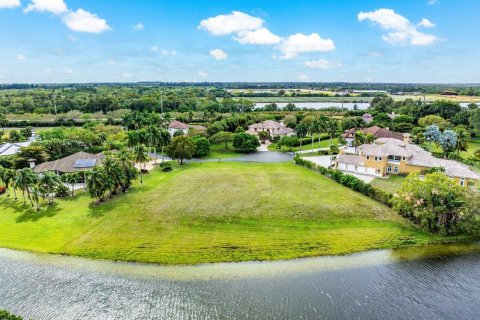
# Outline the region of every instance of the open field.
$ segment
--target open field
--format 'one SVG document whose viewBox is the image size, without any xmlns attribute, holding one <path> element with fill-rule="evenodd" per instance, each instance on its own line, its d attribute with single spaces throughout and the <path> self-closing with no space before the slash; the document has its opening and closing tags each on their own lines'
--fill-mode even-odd
<svg viewBox="0 0 480 320">
<path fill-rule="evenodd" d="M 221 144 L 212 144 L 210 147 L 210 153 L 205 157 L 202 158 L 207 159 L 218 159 L 231 158 L 235 158 L 240 156 L 243 154 L 235 152 L 233 147 L 231 143 L 228 143 L 228 149 L 225 149 L 225 144 L 223 143 L 219 143 Z"/>
<path fill-rule="evenodd" d="M 478 96 L 464 96 L 460 95 L 456 96 L 445 95 L 435 94 L 426 94 L 425 99 L 428 103 L 429 101 L 444 100 L 448 100 L 461 103 L 480 103 L 480 97 Z M 398 101 L 402 101 L 408 98 L 415 100 L 419 99 L 423 100 L 423 95 L 390 95 L 393 99 Z"/>
<path fill-rule="evenodd" d="M 391 192 L 389 193 L 395 194 L 400 188 L 405 179 L 405 177 L 394 175 L 392 175 L 386 179 L 380 178 L 376 178 L 371 182 L 370 183 L 371 185 L 384 191 Z"/>
<path fill-rule="evenodd" d="M 15 203 L 12 199 L 0 198 L 0 246 L 4 247 L 48 253 L 72 254 L 85 257 L 172 264 L 190 264 L 208 262 L 281 259 L 312 256 L 345 254 L 364 250 L 397 247 L 448 239 L 422 232 L 388 208 L 358 193 L 352 191 L 314 172 L 290 163 L 267 164 L 225 163 L 190 163 L 165 174 L 156 169 L 145 177 L 143 185 L 137 184 L 126 194 L 120 195 L 97 206 L 84 193 L 70 199 L 58 200 L 56 204 L 38 213 L 32 210 L 20 200 Z"/>
<path fill-rule="evenodd" d="M 294 103 L 305 102 L 342 102 L 342 97 L 330 96 L 332 97 L 243 97 L 246 99 L 251 101 L 255 103 L 271 103 L 276 102 L 274 103 L 290 102 Z M 369 102 L 374 98 L 368 97 L 343 97 L 343 102 Z M 241 99 L 237 97 L 236 99 Z"/>
</svg>

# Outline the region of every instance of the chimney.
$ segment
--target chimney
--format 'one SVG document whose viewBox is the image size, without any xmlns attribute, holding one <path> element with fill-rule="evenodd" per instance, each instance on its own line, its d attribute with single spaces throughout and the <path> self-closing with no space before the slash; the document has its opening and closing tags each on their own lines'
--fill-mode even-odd
<svg viewBox="0 0 480 320">
<path fill-rule="evenodd" d="M 28 159 L 28 162 L 31 169 L 35 168 L 35 165 L 36 159 L 30 158 L 32 159 Z"/>
</svg>

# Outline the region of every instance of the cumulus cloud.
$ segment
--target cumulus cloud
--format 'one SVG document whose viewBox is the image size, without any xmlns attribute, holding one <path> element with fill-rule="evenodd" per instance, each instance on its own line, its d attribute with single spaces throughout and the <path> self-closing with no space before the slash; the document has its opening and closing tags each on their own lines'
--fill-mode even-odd
<svg viewBox="0 0 480 320">
<path fill-rule="evenodd" d="M 431 28 L 435 27 L 435 24 L 430 21 L 429 19 L 424 18 L 418 23 L 418 27 L 419 26 L 427 28 Z"/>
<path fill-rule="evenodd" d="M 228 55 L 223 50 L 219 49 L 214 49 L 209 51 L 209 54 L 217 60 L 222 60 L 227 59 Z"/>
<path fill-rule="evenodd" d="M 271 32 L 266 28 L 262 28 L 255 30 L 251 30 L 239 32 L 233 39 L 243 44 L 255 44 L 260 45 L 277 44 L 281 42 L 281 37 L 276 35 Z"/>
<path fill-rule="evenodd" d="M 158 51 L 158 47 L 156 46 L 152 46 L 150 49 L 150 51 L 154 52 Z"/>
<path fill-rule="evenodd" d="M 380 26 L 382 29 L 391 31 L 381 37 L 386 42 L 393 45 L 406 45 L 408 44 L 418 46 L 425 46 L 433 44 L 439 39 L 436 36 L 418 31 L 414 25 L 412 25 L 410 21 L 404 17 L 398 14 L 393 9 L 377 9 L 379 10 L 368 12 L 360 12 L 357 17 L 359 21 L 363 21 L 368 20 Z"/>
<path fill-rule="evenodd" d="M 263 24 L 263 19 L 251 16 L 242 12 L 234 11 L 230 14 L 220 15 L 206 19 L 202 20 L 199 25 L 198 28 L 209 32 L 214 35 L 225 35 L 247 31 L 255 30 L 261 28 Z"/>
<path fill-rule="evenodd" d="M 317 33 L 313 33 L 309 35 L 307 35 L 300 33 L 299 33 L 286 37 L 276 48 L 282 52 L 281 58 L 286 59 L 290 59 L 296 57 L 298 54 L 308 52 L 323 52 L 335 50 L 335 46 L 334 42 L 330 39 L 324 39 L 320 37 Z"/>
<path fill-rule="evenodd" d="M 100 18 L 95 14 L 89 12 L 82 9 L 78 9 L 77 11 L 72 11 L 63 17 L 63 20 L 67 27 L 74 31 L 80 32 L 93 33 L 97 34 L 106 31 L 111 30 L 105 19 Z"/>
<path fill-rule="evenodd" d="M 320 59 L 316 60 L 310 60 L 305 62 L 305 66 L 315 69 L 329 69 L 336 68 L 340 65 L 331 62 L 325 59 Z"/>
<path fill-rule="evenodd" d="M 57 15 L 67 12 L 68 9 L 67 6 L 63 0 L 30 0 L 32 1 L 28 5 L 24 10 L 24 12 L 36 11 L 43 12 L 50 12 Z"/>
<path fill-rule="evenodd" d="M 3 8 L 15 8 L 20 6 L 21 5 L 20 0 L 0 0 L 0 9 Z"/>
<path fill-rule="evenodd" d="M 199 76 L 203 77 L 207 77 L 208 75 L 208 73 L 203 71 L 199 71 L 198 74 Z"/>
<path fill-rule="evenodd" d="M 138 23 L 134 25 L 133 28 L 134 30 L 139 31 L 143 30 L 144 29 L 144 25 L 142 23 Z"/>
</svg>

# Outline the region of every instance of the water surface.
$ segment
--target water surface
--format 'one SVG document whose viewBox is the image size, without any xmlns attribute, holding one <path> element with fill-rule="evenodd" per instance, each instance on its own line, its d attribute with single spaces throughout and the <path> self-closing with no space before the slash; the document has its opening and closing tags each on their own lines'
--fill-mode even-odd
<svg viewBox="0 0 480 320">
<path fill-rule="evenodd" d="M 286 261 L 211 264 L 195 266 L 163 266 L 90 260 L 78 258 L 34 254 L 0 249 L 0 307 L 33 319 L 476 319 L 480 314 L 480 245 L 468 244 L 378 251 L 339 257 L 327 257 Z"/>
</svg>

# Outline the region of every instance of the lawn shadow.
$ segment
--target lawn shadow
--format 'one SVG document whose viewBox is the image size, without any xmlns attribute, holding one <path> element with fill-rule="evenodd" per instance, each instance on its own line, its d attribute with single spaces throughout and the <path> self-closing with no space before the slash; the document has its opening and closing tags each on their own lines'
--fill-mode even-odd
<svg viewBox="0 0 480 320">
<path fill-rule="evenodd" d="M 16 219 L 16 223 L 21 223 L 30 221 L 32 222 L 36 222 L 43 218 L 52 217 L 58 214 L 61 210 L 56 202 L 50 205 L 43 204 L 39 211 L 27 204 L 24 206 L 22 202 L 21 206 L 16 205 L 11 206 L 18 212 L 23 212 Z"/>
</svg>

